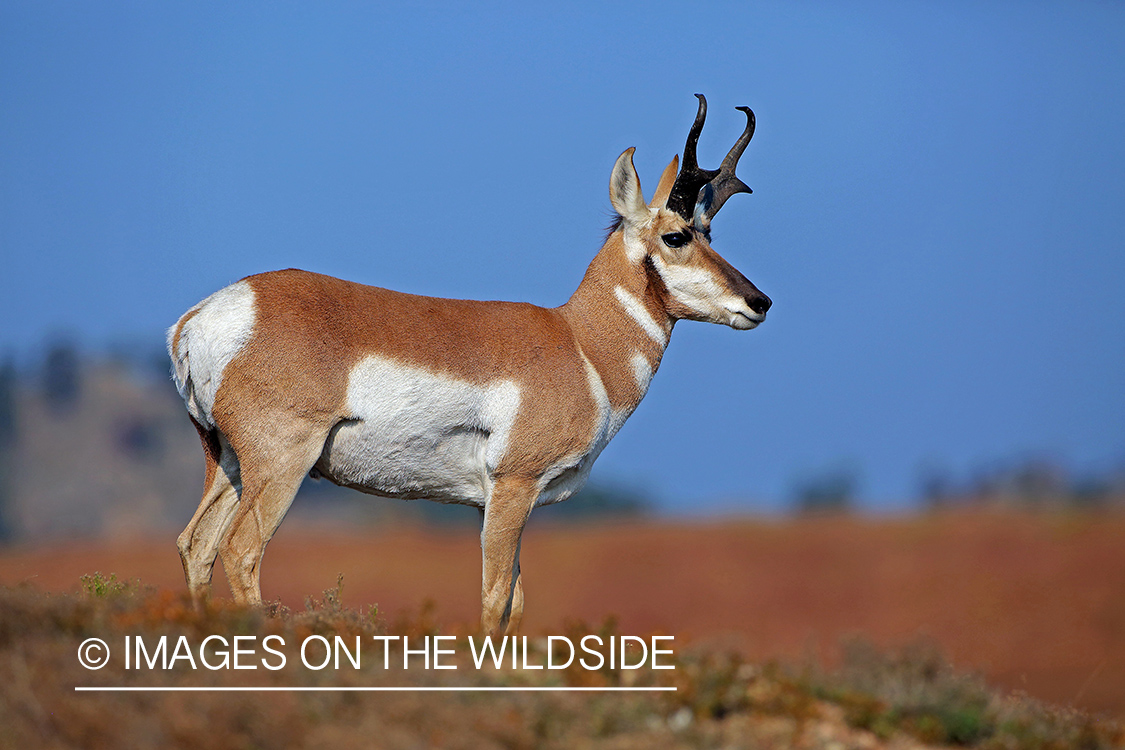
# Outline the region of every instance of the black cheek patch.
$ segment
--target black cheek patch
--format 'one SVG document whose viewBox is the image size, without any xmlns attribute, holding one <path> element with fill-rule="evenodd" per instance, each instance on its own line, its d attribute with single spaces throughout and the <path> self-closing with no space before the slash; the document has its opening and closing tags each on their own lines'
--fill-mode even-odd
<svg viewBox="0 0 1125 750">
<path fill-rule="evenodd" d="M 648 287 L 655 287 L 662 292 L 667 291 L 662 277 L 659 272 L 651 255 L 646 254 L 643 260 L 643 266 L 648 282 Z"/>
</svg>

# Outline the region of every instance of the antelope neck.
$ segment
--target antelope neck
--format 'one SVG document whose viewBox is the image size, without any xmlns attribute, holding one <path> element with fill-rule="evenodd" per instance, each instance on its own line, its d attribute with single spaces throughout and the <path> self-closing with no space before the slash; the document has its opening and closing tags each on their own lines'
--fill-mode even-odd
<svg viewBox="0 0 1125 750">
<path fill-rule="evenodd" d="M 643 397 L 666 349 L 674 324 L 662 301 L 665 292 L 655 272 L 647 268 L 644 261 L 631 261 L 628 257 L 620 229 L 613 233 L 590 265 L 582 282 L 571 298 L 560 310 L 572 329 L 576 342 L 603 382 L 613 409 L 631 412 Z"/>
</svg>

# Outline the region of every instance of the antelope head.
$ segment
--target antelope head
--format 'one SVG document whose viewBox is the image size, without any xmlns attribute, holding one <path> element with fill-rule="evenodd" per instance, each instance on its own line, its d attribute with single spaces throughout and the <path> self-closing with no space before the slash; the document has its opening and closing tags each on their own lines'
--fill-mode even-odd
<svg viewBox="0 0 1125 750">
<path fill-rule="evenodd" d="M 665 169 L 651 202 L 645 203 L 632 158 L 634 149 L 628 149 L 618 159 L 613 170 L 610 187 L 611 203 L 620 216 L 626 251 L 630 261 L 643 263 L 646 271 L 663 291 L 663 306 L 671 319 L 688 319 L 723 324 L 739 330 L 752 329 L 764 321 L 772 301 L 712 248 L 710 242 L 710 221 L 732 194 L 752 191 L 735 174 L 736 165 L 753 134 L 755 123 L 753 112 L 748 107 L 739 107 L 747 116 L 746 128 L 717 170 L 703 170 L 697 164 L 696 147 L 706 116 L 706 99 L 697 93 L 699 108 L 685 145 L 682 168 L 677 157 Z"/>
</svg>

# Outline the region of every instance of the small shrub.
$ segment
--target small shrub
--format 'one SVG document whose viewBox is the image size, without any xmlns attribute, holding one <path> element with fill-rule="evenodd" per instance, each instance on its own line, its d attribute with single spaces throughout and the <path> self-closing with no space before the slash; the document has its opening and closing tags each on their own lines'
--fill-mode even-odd
<svg viewBox="0 0 1125 750">
<path fill-rule="evenodd" d="M 113 597 L 128 593 L 134 588 L 129 582 L 117 580 L 116 574 L 111 574 L 107 577 L 96 571 L 92 574 L 82 575 L 80 581 L 82 591 L 91 597 L 100 598 Z"/>
</svg>

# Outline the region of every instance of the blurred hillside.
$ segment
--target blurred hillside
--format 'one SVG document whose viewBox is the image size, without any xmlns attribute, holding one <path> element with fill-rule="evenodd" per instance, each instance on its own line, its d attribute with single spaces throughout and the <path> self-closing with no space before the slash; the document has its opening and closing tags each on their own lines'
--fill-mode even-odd
<svg viewBox="0 0 1125 750">
<path fill-rule="evenodd" d="M 8 538 L 18 539 L 131 532 L 186 523 L 196 504 L 202 479 L 202 460 L 194 427 L 176 408 L 177 395 L 171 385 L 153 377 L 144 377 L 125 361 L 84 362 L 72 347 L 60 345 L 49 350 L 39 371 L 20 377 L 10 365 L 4 378 L 5 443 L 3 461 L 3 527 Z"/>
<path fill-rule="evenodd" d="M 0 367 L 0 540 L 31 540 L 79 536 L 132 536 L 154 529 L 179 530 L 187 523 L 201 496 L 204 464 L 198 436 L 169 377 L 164 352 L 123 349 L 100 357 L 84 356 L 70 343 L 57 343 L 49 347 L 39 361 L 20 369 L 10 362 Z M 469 507 L 376 498 L 323 481 L 305 480 L 290 515 L 326 523 L 478 523 L 478 511 Z M 646 502 L 637 494 L 614 487 L 592 486 L 568 502 L 544 511 L 551 519 L 564 520 L 590 516 L 636 516 L 646 512 Z"/>
</svg>

